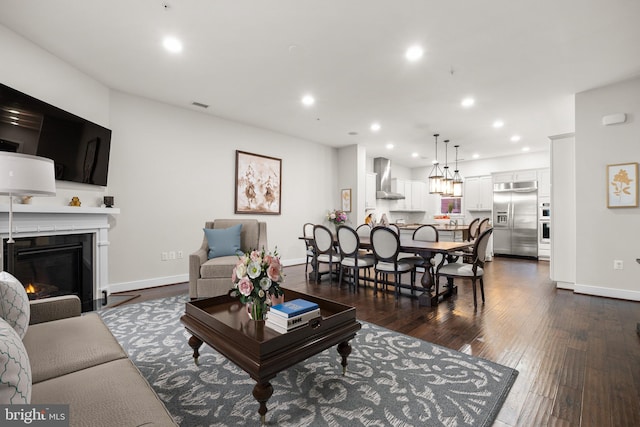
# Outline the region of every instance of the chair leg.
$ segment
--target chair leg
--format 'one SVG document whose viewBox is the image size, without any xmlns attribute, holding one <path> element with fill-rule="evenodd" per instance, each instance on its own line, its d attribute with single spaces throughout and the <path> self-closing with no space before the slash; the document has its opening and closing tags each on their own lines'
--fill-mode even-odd
<svg viewBox="0 0 640 427">
<path fill-rule="evenodd" d="M 394 292 L 396 301 L 399 299 L 399 283 L 400 285 L 399 281 L 401 280 L 401 275 L 396 273 L 395 275 L 394 273 L 395 284 L 394 282 L 395 286 Z"/>
<path fill-rule="evenodd" d="M 378 272 L 376 271 L 374 271 L 374 297 L 377 297 L 378 283 Z"/>
<path fill-rule="evenodd" d="M 481 294 L 483 305 L 485 302 L 484 289 L 483 278 L 481 277 L 479 278 Z"/>
<path fill-rule="evenodd" d="M 360 269 L 356 268 L 354 270 L 354 277 L 353 281 L 355 290 L 357 293 L 359 286 L 359 270 Z"/>
<path fill-rule="evenodd" d="M 342 283 L 344 267 L 341 266 L 339 269 L 338 285 L 341 285 Z"/>
<path fill-rule="evenodd" d="M 473 295 L 474 301 L 474 307 L 477 307 L 476 290 L 476 280 L 474 277 L 472 280 Z"/>
</svg>

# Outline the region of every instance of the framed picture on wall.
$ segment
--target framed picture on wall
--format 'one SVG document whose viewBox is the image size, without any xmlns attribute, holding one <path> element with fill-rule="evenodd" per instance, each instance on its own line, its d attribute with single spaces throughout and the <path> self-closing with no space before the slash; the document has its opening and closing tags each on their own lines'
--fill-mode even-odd
<svg viewBox="0 0 640 427">
<path fill-rule="evenodd" d="M 615 208 L 638 207 L 638 163 L 625 163 L 617 164 L 607 165 L 607 208 Z"/>
<path fill-rule="evenodd" d="M 345 212 L 351 212 L 351 190 L 350 188 L 348 189 L 342 189 L 341 192 L 341 202 L 342 210 Z"/>
<path fill-rule="evenodd" d="M 282 160 L 277 158 L 245 152 L 236 150 L 235 206 L 235 214 L 281 214 L 281 184 Z"/>
</svg>

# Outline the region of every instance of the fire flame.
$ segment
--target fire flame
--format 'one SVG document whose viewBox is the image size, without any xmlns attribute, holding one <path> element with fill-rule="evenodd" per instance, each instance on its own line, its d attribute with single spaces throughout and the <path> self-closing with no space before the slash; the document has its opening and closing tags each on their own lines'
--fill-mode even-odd
<svg viewBox="0 0 640 427">
<path fill-rule="evenodd" d="M 35 288 L 32 284 L 28 284 L 25 288 L 25 289 L 28 294 L 31 294 L 36 293 L 36 289 Z"/>
</svg>

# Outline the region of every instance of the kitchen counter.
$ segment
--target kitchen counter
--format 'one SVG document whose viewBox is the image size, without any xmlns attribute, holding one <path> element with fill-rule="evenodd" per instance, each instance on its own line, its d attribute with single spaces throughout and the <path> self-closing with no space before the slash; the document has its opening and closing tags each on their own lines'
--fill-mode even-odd
<svg viewBox="0 0 640 427">
<path fill-rule="evenodd" d="M 461 240 L 466 240 L 468 236 L 468 229 L 469 225 L 452 225 L 448 223 L 441 222 L 443 223 L 431 223 L 428 225 L 433 225 L 438 231 L 440 235 L 440 240 L 449 240 L 453 241 L 460 240 L 460 234 L 456 240 L 456 233 L 461 233 Z M 421 226 L 426 224 L 396 224 L 401 231 L 406 230 L 406 232 L 412 232 Z"/>
</svg>

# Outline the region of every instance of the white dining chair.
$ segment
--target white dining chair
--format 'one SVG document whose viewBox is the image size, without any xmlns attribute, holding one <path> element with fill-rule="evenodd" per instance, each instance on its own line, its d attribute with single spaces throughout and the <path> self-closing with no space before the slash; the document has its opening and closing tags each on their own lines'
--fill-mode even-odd
<svg viewBox="0 0 640 427">
<path fill-rule="evenodd" d="M 357 232 L 350 227 L 345 225 L 338 226 L 337 234 L 340 257 L 340 267 L 339 283 L 342 283 L 343 272 L 345 269 L 350 271 L 353 279 L 352 283 L 356 291 L 358 290 L 360 273 L 360 269 L 370 269 L 374 264 L 375 260 L 373 254 L 364 254 L 359 250 L 360 240 Z"/>
<path fill-rule="evenodd" d="M 458 277 L 471 279 L 473 291 L 474 305 L 477 309 L 476 286 L 476 282 L 479 280 L 482 300 L 483 304 L 485 301 L 483 275 L 484 277 L 484 266 L 486 259 L 487 247 L 493 228 L 489 228 L 478 237 L 474 243 L 472 257 L 474 258 L 472 263 L 455 262 L 446 264 L 440 267 L 436 273 L 436 295 L 438 292 L 439 277 L 454 278 Z"/>
<path fill-rule="evenodd" d="M 380 226 L 373 228 L 371 234 L 371 241 L 373 249 L 375 261 L 374 270 L 374 296 L 377 296 L 378 284 L 378 277 L 382 274 L 385 285 L 389 283 L 388 276 L 393 274 L 395 289 L 395 296 L 397 300 L 400 294 L 401 276 L 406 273 L 410 273 L 414 268 L 412 264 L 399 260 L 398 258 L 400 247 L 399 235 L 388 227 Z M 412 293 L 414 287 L 412 282 Z"/>
<path fill-rule="evenodd" d="M 334 245 L 333 235 L 329 229 L 322 225 L 315 225 L 313 229 L 313 237 L 314 249 L 316 254 L 315 259 L 315 270 L 318 278 L 322 274 L 319 269 L 319 264 L 324 263 L 329 265 L 329 269 L 328 271 L 331 283 L 335 267 L 335 273 L 337 273 L 340 265 L 340 258 L 339 254 L 335 252 Z"/>
</svg>

